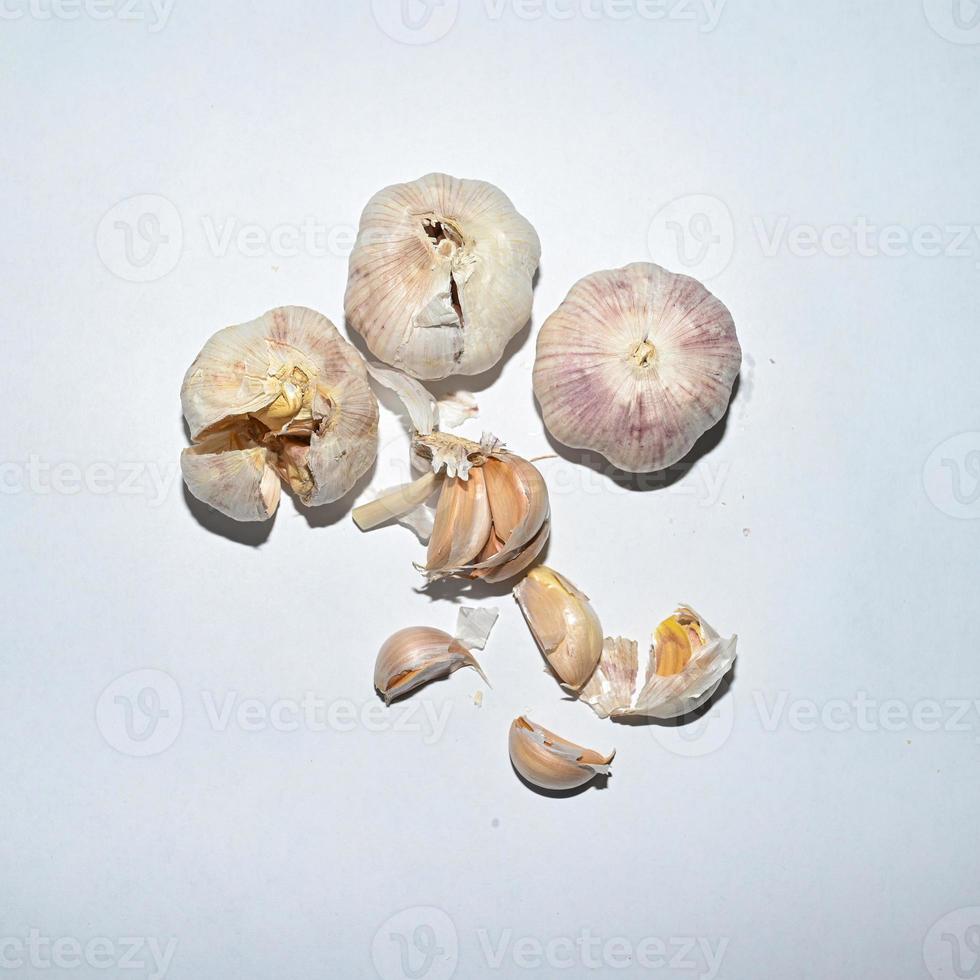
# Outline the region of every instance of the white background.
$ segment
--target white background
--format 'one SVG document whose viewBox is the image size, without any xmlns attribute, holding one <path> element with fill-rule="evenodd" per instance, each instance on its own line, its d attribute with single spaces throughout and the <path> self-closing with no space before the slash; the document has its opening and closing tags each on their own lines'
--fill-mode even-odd
<svg viewBox="0 0 980 980">
<path fill-rule="evenodd" d="M 150 942 L 171 947 L 169 978 L 580 976 L 779 978 L 973 976 L 979 948 L 977 570 L 980 517 L 978 95 L 980 47 L 972 0 L 780 2 L 468 2 L 435 7 L 419 32 L 401 22 L 399 2 L 177 2 L 173 5 L 4 0 L 0 30 L 3 125 L 3 618 L 0 689 L 0 975 L 155 976 Z M 405 625 L 453 626 L 457 590 L 420 591 L 420 545 L 401 527 L 359 534 L 344 505 L 302 515 L 288 497 L 269 526 L 235 527 L 185 499 L 176 463 L 185 442 L 178 397 L 182 374 L 211 332 L 285 303 L 313 306 L 341 325 L 348 251 L 362 206 L 378 188 L 435 170 L 494 181 L 535 225 L 544 246 L 532 324 L 509 349 L 501 370 L 460 384 L 478 391 L 483 424 L 527 457 L 551 452 L 529 385 L 537 328 L 582 274 L 647 259 L 702 277 L 732 310 L 746 357 L 729 417 L 670 478 L 642 489 L 570 451 L 539 464 L 551 487 L 555 530 L 547 559 L 590 594 L 607 631 L 641 639 L 681 600 L 740 641 L 735 679 L 707 716 L 684 727 L 614 725 L 560 696 L 506 588 L 469 597 L 502 610 L 483 662 L 494 688 L 465 670 L 385 713 L 372 690 L 373 657 L 386 635 Z M 505 744 L 509 721 L 521 711 L 568 737 L 617 755 L 608 785 L 561 798 L 534 793 L 512 773 Z M 405 453 L 397 419 L 387 410 L 372 491 L 401 479 Z M 120 963 L 125 938 L 141 937 L 135 972 Z M 295 708 L 307 695 L 330 706 L 311 721 Z"/>
</svg>

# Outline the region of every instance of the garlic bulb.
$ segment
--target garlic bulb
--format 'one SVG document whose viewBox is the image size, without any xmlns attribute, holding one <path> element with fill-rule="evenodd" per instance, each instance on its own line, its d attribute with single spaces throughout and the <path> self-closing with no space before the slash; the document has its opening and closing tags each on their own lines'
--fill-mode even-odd
<svg viewBox="0 0 980 980">
<path fill-rule="evenodd" d="M 545 321 L 538 336 L 533 386 L 546 426 L 557 440 L 572 448 L 597 450 L 618 468 L 633 472 L 651 472 L 668 467 L 686 455 L 700 436 L 724 415 L 741 362 L 741 351 L 729 310 L 697 281 L 648 263 L 634 263 L 621 269 L 594 273 L 577 282 L 557 310 Z"/>
<path fill-rule="evenodd" d="M 523 715 L 513 721 L 509 734 L 509 754 L 515 769 L 527 781 L 541 788 L 558 791 L 574 789 L 583 785 L 598 775 L 608 775 L 615 752 L 607 756 L 575 744 L 532 722 Z"/>
<path fill-rule="evenodd" d="M 413 436 L 414 457 L 432 468 L 415 482 L 397 487 L 373 501 L 353 509 L 353 519 L 363 531 L 392 519 L 402 519 L 428 506 L 427 501 L 434 496 L 436 503 L 431 519 L 426 565 L 420 567 L 430 581 L 451 577 L 482 579 L 490 583 L 502 582 L 526 570 L 542 552 L 550 534 L 550 507 L 546 484 L 537 469 L 526 460 L 505 450 L 497 438 L 486 434 L 480 443 L 442 432 Z"/>
<path fill-rule="evenodd" d="M 509 340 L 529 321 L 532 301 L 532 281 L 540 256 L 540 244 L 535 230 L 499 189 L 483 181 L 458 179 L 435 172 L 410 183 L 389 186 L 374 195 L 365 208 L 350 261 L 345 310 L 350 325 L 362 335 L 375 356 L 417 378 L 428 379 L 483 372 L 499 361 Z"/>
<path fill-rule="evenodd" d="M 689 607 L 681 606 L 657 627 L 644 670 L 640 672 L 637 642 L 620 637 L 606 637 L 603 651 L 594 673 L 579 695 L 601 717 L 641 716 L 666 719 L 682 716 L 700 707 L 716 692 L 721 681 L 735 662 L 737 637 L 723 638 Z"/>
<path fill-rule="evenodd" d="M 586 595 L 560 574 L 545 566 L 537 566 L 512 590 L 546 659 L 563 686 L 575 691 L 582 687 L 594 671 L 603 649 L 603 636 L 601 624 Z"/>
<path fill-rule="evenodd" d="M 212 336 L 187 371 L 181 391 L 182 407 L 194 445 L 182 452 L 181 467 L 187 487 L 195 497 L 237 521 L 255 521 L 271 518 L 280 500 L 280 480 L 285 482 L 306 506 L 329 503 L 345 495 L 374 461 L 377 449 L 378 407 L 361 358 L 324 315 L 302 307 L 281 307 L 245 324 L 227 327 Z"/>
<path fill-rule="evenodd" d="M 388 703 L 437 678 L 444 677 L 462 667 L 471 666 L 486 680 L 481 667 L 470 651 L 474 648 L 483 649 L 499 612 L 495 608 L 485 609 L 463 607 L 459 613 L 455 637 L 439 629 L 424 627 L 409 627 L 398 631 L 386 640 L 378 653 L 374 675 L 374 686 Z"/>
</svg>

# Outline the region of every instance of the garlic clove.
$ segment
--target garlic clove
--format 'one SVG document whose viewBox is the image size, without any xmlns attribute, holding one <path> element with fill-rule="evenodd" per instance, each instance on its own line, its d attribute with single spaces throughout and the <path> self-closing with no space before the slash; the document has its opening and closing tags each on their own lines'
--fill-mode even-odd
<svg viewBox="0 0 980 980">
<path fill-rule="evenodd" d="M 655 630 L 648 657 L 641 675 L 636 641 L 621 638 L 606 638 L 602 654 L 594 673 L 579 695 L 601 717 L 638 716 L 669 719 L 695 711 L 712 697 L 735 661 L 737 637 L 723 638 L 690 607 L 681 606 Z"/>
<path fill-rule="evenodd" d="M 513 590 L 535 639 L 552 669 L 562 684 L 573 691 L 581 688 L 593 673 L 603 649 L 603 636 L 601 624 L 587 596 L 557 572 L 545 566 L 537 566 Z"/>
<path fill-rule="evenodd" d="M 310 309 L 282 306 L 244 324 L 223 329 L 210 338 L 185 375 L 181 393 L 182 406 L 194 444 L 191 455 L 202 457 L 208 454 L 261 449 L 267 463 L 306 505 L 313 506 L 331 502 L 345 495 L 376 458 L 378 405 L 369 385 L 363 361 L 326 317 Z M 220 510 L 247 511 L 221 496 L 227 490 L 213 483 L 208 503 Z M 271 515 L 238 518 L 258 521 Z M 193 471 L 200 475 L 200 464 Z"/>
<path fill-rule="evenodd" d="M 279 476 L 268 463 L 266 450 L 258 448 L 201 454 L 192 448 L 183 450 L 181 457 L 181 469 L 185 483 L 193 496 L 236 521 L 260 521 L 269 519 L 278 507 L 281 489 Z"/>
<path fill-rule="evenodd" d="M 459 612 L 455 637 L 441 630 L 428 627 L 409 627 L 398 631 L 385 641 L 377 656 L 374 675 L 374 685 L 387 703 L 412 691 L 432 680 L 446 676 L 462 667 L 471 666 L 487 681 L 481 667 L 470 651 L 483 648 L 497 618 L 497 610 L 463 607 Z"/>
<path fill-rule="evenodd" d="M 529 321 L 532 301 L 532 281 L 540 256 L 540 243 L 534 229 L 499 189 L 484 181 L 459 179 L 442 174 L 429 174 L 415 181 L 383 188 L 367 203 L 351 256 L 345 304 L 346 317 L 379 359 L 417 378 L 430 379 L 485 371 L 500 359 L 508 342 Z"/>
<path fill-rule="evenodd" d="M 491 513 L 482 468 L 474 468 L 467 479 L 447 478 L 444 483 L 437 506 L 427 554 L 426 571 L 435 574 L 464 565 L 480 553 L 491 531 Z"/>
<path fill-rule="evenodd" d="M 597 775 L 608 775 L 615 752 L 607 756 L 575 744 L 532 722 L 523 715 L 513 721 L 509 734 L 509 754 L 515 769 L 528 782 L 544 789 L 559 791 L 575 789 L 587 783 Z"/>
<path fill-rule="evenodd" d="M 558 309 L 545 321 L 539 334 L 532 384 L 547 428 L 557 440 L 572 448 L 596 450 L 621 469 L 637 473 L 661 470 L 685 456 L 699 437 L 725 414 L 742 359 L 732 317 L 727 308 L 699 282 L 649 263 L 635 263 L 618 270 L 595 272 L 576 283 Z"/>
<path fill-rule="evenodd" d="M 472 572 L 471 576 L 475 578 L 481 578 L 489 584 L 493 584 L 503 582 L 522 573 L 538 559 L 548 541 L 550 533 L 550 521 L 546 520 L 535 537 L 508 562 Z M 491 558 L 487 564 L 491 564 L 495 560 Z"/>
</svg>

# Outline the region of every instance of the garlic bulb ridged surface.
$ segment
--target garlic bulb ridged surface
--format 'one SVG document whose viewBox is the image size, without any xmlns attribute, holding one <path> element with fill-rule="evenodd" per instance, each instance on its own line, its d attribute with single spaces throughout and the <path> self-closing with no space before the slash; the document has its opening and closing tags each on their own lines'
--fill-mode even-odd
<svg viewBox="0 0 980 980">
<path fill-rule="evenodd" d="M 729 310 L 697 280 L 670 272 L 652 263 L 635 263 L 618 270 L 597 272 L 577 282 L 557 310 L 541 325 L 532 382 L 546 426 L 556 439 L 571 448 L 596 450 L 622 471 L 649 472 L 663 469 L 684 457 L 702 434 L 724 416 L 741 363 L 741 350 Z"/>
<path fill-rule="evenodd" d="M 530 571 L 514 589 L 514 595 L 527 620 L 529 627 L 551 668 L 562 684 L 573 691 L 581 688 L 593 673 L 603 649 L 603 634 L 601 624 L 587 596 L 560 574 L 545 566 L 538 566 Z"/>
<path fill-rule="evenodd" d="M 603 651 L 594 673 L 579 695 L 601 717 L 643 716 L 664 719 L 674 718 L 695 710 L 712 697 L 735 661 L 737 637 L 723 638 L 688 606 L 681 606 L 655 629 L 652 644 L 642 670 L 636 642 L 622 637 L 606 638 Z"/>
<path fill-rule="evenodd" d="M 197 498 L 237 521 L 255 521 L 271 518 L 280 500 L 280 481 L 285 482 L 306 506 L 330 503 L 348 493 L 377 455 L 378 405 L 361 358 L 324 315 L 302 307 L 280 307 L 250 322 L 225 328 L 213 335 L 188 369 L 181 390 L 181 403 L 193 444 L 181 454 L 181 468 L 188 489 Z"/>
<path fill-rule="evenodd" d="M 509 734 L 509 754 L 515 769 L 527 781 L 541 788 L 556 791 L 575 789 L 587 783 L 597 775 L 609 775 L 614 753 L 607 756 L 575 744 L 536 724 L 523 715 L 513 721 Z"/>
<path fill-rule="evenodd" d="M 532 281 L 540 256 L 539 236 L 502 191 L 489 183 L 433 173 L 414 181 L 388 187 L 375 194 L 365 207 L 350 260 L 345 312 L 350 325 L 362 335 L 375 357 L 417 378 L 428 379 L 483 372 L 499 361 L 509 340 L 529 321 L 532 301 Z"/>
</svg>

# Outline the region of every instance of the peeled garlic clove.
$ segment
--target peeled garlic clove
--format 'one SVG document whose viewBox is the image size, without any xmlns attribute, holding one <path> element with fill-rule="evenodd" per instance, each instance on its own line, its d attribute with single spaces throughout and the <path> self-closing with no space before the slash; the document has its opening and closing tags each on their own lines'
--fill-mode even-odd
<svg viewBox="0 0 980 980">
<path fill-rule="evenodd" d="M 231 452 L 251 451 L 248 459 L 261 458 L 309 506 L 332 502 L 346 494 L 376 458 L 378 406 L 361 359 L 326 317 L 307 308 L 282 306 L 246 324 L 224 328 L 210 339 L 186 373 L 181 392 L 182 405 L 194 445 L 185 458 L 195 460 L 184 468 L 190 492 L 221 511 L 240 513 L 239 520 L 260 520 L 272 515 L 278 498 L 269 493 L 269 476 L 263 471 L 266 493 L 262 500 L 272 508 L 246 507 L 232 497 L 242 486 L 203 477 L 209 457 Z M 211 459 L 216 472 L 226 473 L 235 462 Z"/>
<path fill-rule="evenodd" d="M 593 673 L 603 649 L 603 636 L 601 624 L 586 595 L 560 574 L 545 566 L 537 566 L 513 590 L 535 639 L 552 669 L 563 685 L 573 690 L 581 688 Z"/>
<path fill-rule="evenodd" d="M 695 710 L 710 699 L 735 661 L 737 637 L 723 638 L 688 606 L 681 606 L 655 630 L 647 661 L 641 675 L 636 642 L 622 638 L 607 638 L 596 670 L 579 695 L 601 717 L 641 716 L 665 719 L 677 717 Z"/>
<path fill-rule="evenodd" d="M 572 448 L 596 450 L 622 470 L 649 473 L 670 466 L 686 455 L 700 436 L 724 416 L 741 363 L 741 351 L 729 310 L 699 282 L 649 263 L 635 263 L 618 270 L 597 272 L 575 283 L 562 305 L 543 324 L 539 336 L 532 384 L 547 427 L 557 440 Z"/>
<path fill-rule="evenodd" d="M 410 183 L 393 185 L 375 194 L 364 210 L 350 262 L 345 308 L 347 319 L 377 357 L 417 378 L 430 379 L 485 371 L 499 360 L 508 342 L 530 319 L 533 278 L 540 256 L 540 243 L 533 228 L 499 189 L 483 181 L 458 179 L 442 174 L 430 174 Z"/>
<path fill-rule="evenodd" d="M 267 450 L 258 448 L 201 454 L 192 448 L 182 451 L 181 468 L 186 485 L 193 496 L 237 521 L 263 521 L 272 516 L 278 506 L 281 492 L 279 476 L 269 464 Z"/>
<path fill-rule="evenodd" d="M 598 775 L 608 775 L 615 752 L 607 756 L 575 744 L 532 722 L 523 715 L 513 720 L 509 735 L 510 758 L 516 770 L 526 781 L 544 789 L 560 791 L 574 789 L 583 785 Z"/>
<path fill-rule="evenodd" d="M 409 627 L 398 631 L 386 640 L 378 653 L 374 675 L 375 687 L 388 703 L 435 679 L 447 676 L 461 667 L 472 666 L 486 680 L 481 667 L 470 651 L 483 648 L 497 617 L 497 610 L 463 607 L 459 614 L 455 638 L 442 630 L 426 627 Z"/>
</svg>

